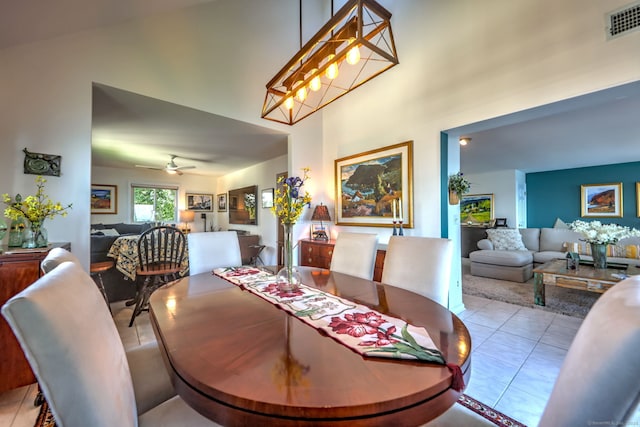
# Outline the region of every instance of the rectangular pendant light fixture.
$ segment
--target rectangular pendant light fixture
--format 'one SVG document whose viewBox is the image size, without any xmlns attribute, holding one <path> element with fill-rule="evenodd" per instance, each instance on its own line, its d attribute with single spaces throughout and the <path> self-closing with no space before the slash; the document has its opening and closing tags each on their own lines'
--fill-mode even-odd
<svg viewBox="0 0 640 427">
<path fill-rule="evenodd" d="M 302 48 L 276 75 L 266 86 L 267 90 L 262 112 L 262 118 L 290 125 L 294 124 L 397 64 L 398 62 L 390 21 L 391 14 L 374 0 L 348 0 L 345 4 Z"/>
</svg>

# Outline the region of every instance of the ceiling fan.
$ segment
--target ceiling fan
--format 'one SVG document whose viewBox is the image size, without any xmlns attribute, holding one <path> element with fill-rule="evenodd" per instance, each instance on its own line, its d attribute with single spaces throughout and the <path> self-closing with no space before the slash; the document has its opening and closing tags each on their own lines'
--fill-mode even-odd
<svg viewBox="0 0 640 427">
<path fill-rule="evenodd" d="M 182 175 L 182 170 L 191 169 L 197 168 L 193 165 L 189 166 L 178 166 L 174 160 L 179 156 L 175 155 L 171 155 L 170 161 L 163 167 L 157 167 L 142 165 L 134 165 L 137 167 L 150 169 L 157 170 L 163 170 L 169 174 L 173 174 Z"/>
</svg>

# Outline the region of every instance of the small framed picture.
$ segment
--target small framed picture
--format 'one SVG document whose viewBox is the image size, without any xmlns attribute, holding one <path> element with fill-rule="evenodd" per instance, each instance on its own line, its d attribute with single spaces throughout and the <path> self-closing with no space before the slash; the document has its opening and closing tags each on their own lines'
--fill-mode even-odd
<svg viewBox="0 0 640 427">
<path fill-rule="evenodd" d="M 109 185 L 91 184 L 91 214 L 117 214 L 117 185 Z"/>
<path fill-rule="evenodd" d="M 227 210 L 227 193 L 220 193 L 222 194 L 217 194 L 217 204 L 218 212 L 226 212 Z"/>
<path fill-rule="evenodd" d="M 186 193 L 186 206 L 187 210 L 197 211 L 204 212 L 213 212 L 213 194 Z"/>
<path fill-rule="evenodd" d="M 312 224 L 310 229 L 311 239 L 314 240 L 329 241 L 329 229 L 328 225 L 324 224 Z"/>
<path fill-rule="evenodd" d="M 587 184 L 581 185 L 581 217 L 601 218 L 612 217 L 623 217 L 622 183 L 609 183 L 607 184 Z"/>
<path fill-rule="evenodd" d="M 494 226 L 497 227 L 507 227 L 507 218 L 495 218 L 495 222 Z"/>
<path fill-rule="evenodd" d="M 263 208 L 271 208 L 273 207 L 274 199 L 274 188 L 269 188 L 267 189 L 263 189 L 261 193 L 262 207 Z"/>
</svg>

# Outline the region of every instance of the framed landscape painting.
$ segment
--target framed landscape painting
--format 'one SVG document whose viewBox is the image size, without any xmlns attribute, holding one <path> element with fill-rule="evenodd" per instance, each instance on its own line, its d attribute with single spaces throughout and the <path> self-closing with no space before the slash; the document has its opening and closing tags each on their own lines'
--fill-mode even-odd
<svg viewBox="0 0 640 427">
<path fill-rule="evenodd" d="M 581 185 L 581 217 L 601 218 L 608 217 L 623 217 L 622 183 L 609 183 L 607 184 L 587 184 Z"/>
<path fill-rule="evenodd" d="M 468 225 L 488 225 L 490 224 L 494 214 L 494 194 L 470 194 L 468 195 L 463 195 L 460 202 L 460 223 Z"/>
<path fill-rule="evenodd" d="M 405 228 L 413 228 L 413 211 L 412 188 L 413 175 L 412 164 L 412 141 L 405 142 L 365 152 L 335 160 L 336 210 L 336 225 L 392 227 L 395 219 L 402 222 Z"/>
<path fill-rule="evenodd" d="M 91 184 L 91 214 L 117 214 L 117 185 L 109 185 Z"/>
<path fill-rule="evenodd" d="M 186 193 L 186 202 L 187 210 L 206 212 L 213 212 L 213 194 L 190 193 Z"/>
</svg>

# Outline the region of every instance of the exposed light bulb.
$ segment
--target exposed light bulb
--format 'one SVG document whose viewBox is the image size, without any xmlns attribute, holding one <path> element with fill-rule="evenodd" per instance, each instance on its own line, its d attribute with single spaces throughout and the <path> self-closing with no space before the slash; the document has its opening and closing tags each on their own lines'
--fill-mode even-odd
<svg viewBox="0 0 640 427">
<path fill-rule="evenodd" d="M 335 57 L 334 53 L 327 56 L 327 63 L 331 62 L 331 65 L 327 68 L 325 73 L 327 78 L 332 80 L 336 78 L 338 75 L 339 69 L 338 71 L 338 66 L 337 62 L 332 62 L 333 61 Z"/>
<path fill-rule="evenodd" d="M 307 92 L 306 87 L 302 84 L 303 82 L 302 81 L 298 81 L 297 83 L 296 81 L 296 85 L 300 85 L 299 89 L 297 89 L 296 94 L 296 98 L 301 102 L 303 102 L 307 97 Z"/>
<path fill-rule="evenodd" d="M 320 76 L 316 75 L 310 82 L 309 86 L 312 91 L 318 91 L 321 87 L 321 83 Z M 317 68 L 315 68 L 311 70 L 310 74 L 312 75 L 317 72 Z"/>
<path fill-rule="evenodd" d="M 471 139 L 472 138 L 466 137 L 464 137 L 459 139 L 459 144 L 462 146 L 466 146 Z"/>
<path fill-rule="evenodd" d="M 353 65 L 357 64 L 360 61 L 361 57 L 359 48 L 357 44 L 354 44 L 348 52 L 346 56 L 346 60 L 348 64 Z M 351 38 L 349 42 L 351 44 L 355 43 L 355 38 Z"/>
<path fill-rule="evenodd" d="M 285 100 L 284 105 L 288 110 L 291 110 L 293 107 L 294 106 L 294 102 L 293 97 L 289 95 Z"/>
</svg>

